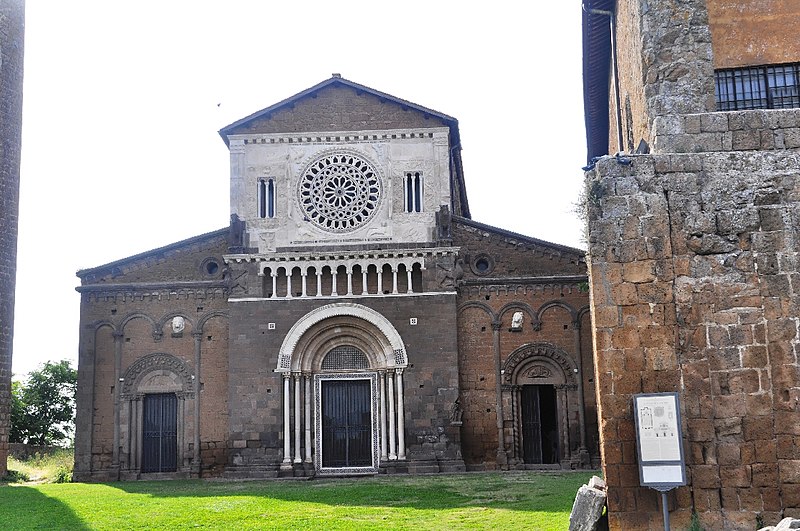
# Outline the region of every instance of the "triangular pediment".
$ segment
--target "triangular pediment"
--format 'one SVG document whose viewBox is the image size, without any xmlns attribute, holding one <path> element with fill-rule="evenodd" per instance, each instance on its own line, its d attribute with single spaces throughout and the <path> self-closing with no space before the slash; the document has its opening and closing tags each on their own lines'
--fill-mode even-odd
<svg viewBox="0 0 800 531">
<path fill-rule="evenodd" d="M 227 143 L 230 135 L 313 132 L 380 130 L 415 128 L 446 127 L 451 128 L 451 142 L 457 141 L 458 129 L 454 118 L 339 77 L 335 76 L 319 84 L 229 125 L 220 130 L 220 134 Z"/>
</svg>

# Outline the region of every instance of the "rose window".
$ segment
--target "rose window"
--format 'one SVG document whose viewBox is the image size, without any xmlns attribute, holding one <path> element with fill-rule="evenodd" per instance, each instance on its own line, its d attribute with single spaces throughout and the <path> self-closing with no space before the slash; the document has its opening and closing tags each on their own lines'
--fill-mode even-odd
<svg viewBox="0 0 800 531">
<path fill-rule="evenodd" d="M 299 193 L 300 205 L 306 219 L 322 229 L 332 232 L 346 232 L 362 226 L 375 214 L 381 197 L 381 186 L 378 174 L 369 162 L 357 155 L 346 153 L 324 155 L 311 163 L 304 172 L 300 180 Z"/>
</svg>

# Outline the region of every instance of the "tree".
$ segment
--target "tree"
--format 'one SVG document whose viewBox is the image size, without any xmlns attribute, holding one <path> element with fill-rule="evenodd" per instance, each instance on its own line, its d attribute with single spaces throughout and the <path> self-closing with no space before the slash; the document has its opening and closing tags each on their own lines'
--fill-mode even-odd
<svg viewBox="0 0 800 531">
<path fill-rule="evenodd" d="M 39 445 L 52 445 L 69 441 L 74 430 L 75 398 L 77 386 L 77 372 L 67 359 L 57 362 L 46 362 L 41 369 L 32 371 L 24 382 L 16 381 L 12 382 L 12 397 L 10 442 L 18 442 Z"/>
</svg>

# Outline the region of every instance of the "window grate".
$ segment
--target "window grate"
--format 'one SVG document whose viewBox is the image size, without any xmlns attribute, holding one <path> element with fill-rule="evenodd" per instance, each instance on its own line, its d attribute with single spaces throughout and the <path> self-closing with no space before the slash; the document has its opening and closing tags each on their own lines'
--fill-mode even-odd
<svg viewBox="0 0 800 531">
<path fill-rule="evenodd" d="M 369 362 L 365 354 L 358 349 L 352 346 L 340 346 L 332 349 L 326 354 L 322 362 L 322 370 L 352 370 L 365 369 L 369 368 Z"/>
<path fill-rule="evenodd" d="M 790 64 L 772 65 L 720 70 L 715 71 L 716 96 L 717 110 L 722 111 L 756 109 L 775 109 L 800 107 L 800 62 Z"/>
</svg>

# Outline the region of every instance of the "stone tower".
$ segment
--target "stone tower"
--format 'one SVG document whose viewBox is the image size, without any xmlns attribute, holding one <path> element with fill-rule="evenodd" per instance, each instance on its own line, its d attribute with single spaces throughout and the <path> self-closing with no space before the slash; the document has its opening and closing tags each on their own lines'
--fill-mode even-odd
<svg viewBox="0 0 800 531">
<path fill-rule="evenodd" d="M 590 170 L 586 174 L 589 267 L 603 470 L 608 486 L 608 514 L 611 529 L 657 529 L 663 525 L 658 493 L 641 485 L 633 406 L 634 395 L 667 392 L 679 395 L 687 484 L 671 491 L 668 507 L 674 528 L 687 528 L 696 514 L 705 529 L 743 529 L 775 524 L 782 518 L 800 514 L 800 231 L 800 45 L 792 29 L 800 19 L 798 3 L 777 1 L 669 0 L 587 1 L 584 18 L 584 73 Z"/>
<path fill-rule="evenodd" d="M 10 394 L 16 264 L 21 131 L 24 31 L 24 0 L 1 0 L 0 5 L 0 74 L 0 477 L 7 473 L 8 438 L 10 429 Z"/>
</svg>

